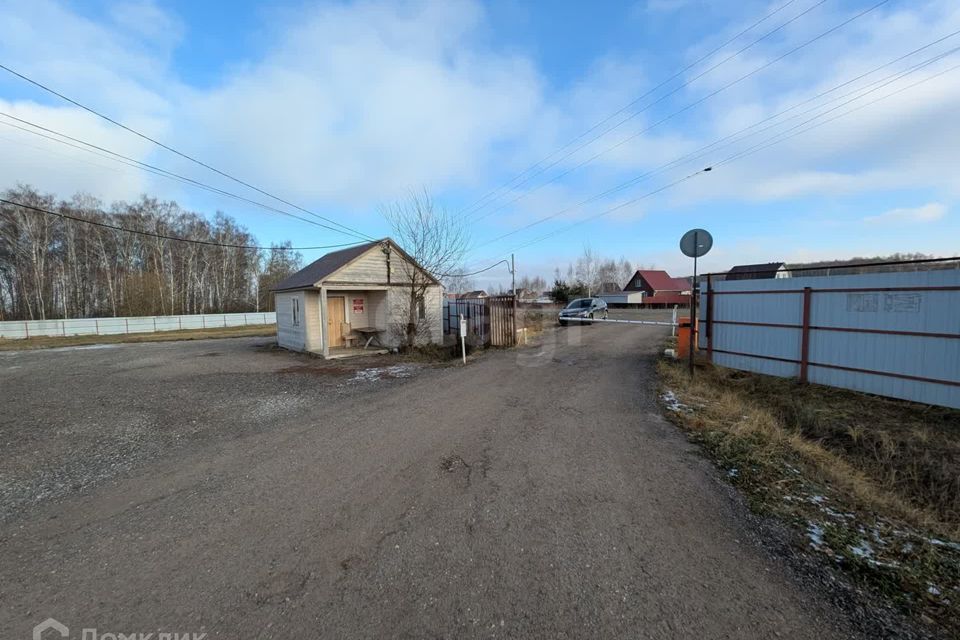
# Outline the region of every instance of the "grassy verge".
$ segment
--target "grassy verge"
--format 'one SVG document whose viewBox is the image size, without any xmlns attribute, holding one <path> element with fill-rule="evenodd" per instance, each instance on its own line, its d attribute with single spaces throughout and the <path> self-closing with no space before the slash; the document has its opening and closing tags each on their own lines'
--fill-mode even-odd
<svg viewBox="0 0 960 640">
<path fill-rule="evenodd" d="M 196 330 L 183 330 L 152 333 L 142 333 L 111 335 L 92 335 L 57 337 L 39 337 L 24 339 L 0 339 L 0 350 L 25 350 L 73 346 L 118 343 L 133 343 L 190 340 L 218 338 L 265 336 L 276 335 L 276 325 L 257 325 L 255 326 L 245 326 Z"/>
<path fill-rule="evenodd" d="M 745 495 L 754 511 L 782 518 L 799 528 L 804 546 L 847 571 L 854 582 L 946 634 L 960 634 L 960 492 L 960 412 L 714 367 L 701 367 L 691 382 L 683 365 L 664 360 L 658 364 L 662 387 L 661 398 L 670 418 L 688 432 Z"/>
</svg>

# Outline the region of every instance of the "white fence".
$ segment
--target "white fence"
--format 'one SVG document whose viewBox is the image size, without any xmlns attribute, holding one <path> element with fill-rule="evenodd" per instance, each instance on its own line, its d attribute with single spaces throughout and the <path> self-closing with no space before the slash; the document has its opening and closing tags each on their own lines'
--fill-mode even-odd
<svg viewBox="0 0 960 640">
<path fill-rule="evenodd" d="M 701 320 L 698 343 L 714 362 L 722 366 L 800 380 L 937 405 L 960 408 L 960 270 L 941 270 L 777 279 L 712 282 L 701 288 Z"/>
<path fill-rule="evenodd" d="M 276 324 L 276 312 L 252 312 L 241 313 L 186 315 L 66 319 L 57 320 L 7 321 L 0 322 L 0 338 L 9 339 L 22 339 L 45 336 L 110 335 L 221 328 L 254 325 Z"/>
</svg>

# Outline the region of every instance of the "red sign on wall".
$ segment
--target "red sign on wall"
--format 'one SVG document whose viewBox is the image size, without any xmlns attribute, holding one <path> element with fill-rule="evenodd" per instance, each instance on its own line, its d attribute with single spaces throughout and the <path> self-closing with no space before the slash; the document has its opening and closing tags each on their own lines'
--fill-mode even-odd
<svg viewBox="0 0 960 640">
<path fill-rule="evenodd" d="M 352 302 L 353 313 L 359 314 L 364 313 L 364 298 L 354 298 Z"/>
</svg>

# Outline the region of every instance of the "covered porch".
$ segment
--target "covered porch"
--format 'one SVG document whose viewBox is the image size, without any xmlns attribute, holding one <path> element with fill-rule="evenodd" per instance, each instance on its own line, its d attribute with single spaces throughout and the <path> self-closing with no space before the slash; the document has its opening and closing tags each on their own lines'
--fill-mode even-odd
<svg viewBox="0 0 960 640">
<path fill-rule="evenodd" d="M 352 357 L 366 354 L 387 353 L 389 344 L 387 318 L 388 288 L 383 286 L 347 286 L 325 285 L 320 287 L 319 297 L 322 353 L 324 357 L 330 359 Z"/>
</svg>

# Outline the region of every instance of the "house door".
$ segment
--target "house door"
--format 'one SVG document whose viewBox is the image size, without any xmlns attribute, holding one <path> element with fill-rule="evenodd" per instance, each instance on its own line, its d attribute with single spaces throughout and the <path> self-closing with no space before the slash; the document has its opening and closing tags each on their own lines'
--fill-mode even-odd
<svg viewBox="0 0 960 640">
<path fill-rule="evenodd" d="M 344 297 L 328 297 L 327 302 L 328 307 L 327 311 L 328 337 L 331 347 L 338 347 L 344 344 L 342 329 L 342 324 L 345 320 L 345 301 Z"/>
</svg>

